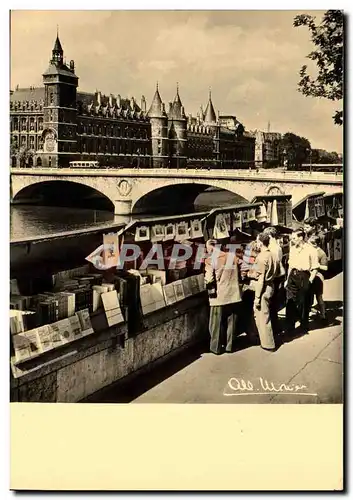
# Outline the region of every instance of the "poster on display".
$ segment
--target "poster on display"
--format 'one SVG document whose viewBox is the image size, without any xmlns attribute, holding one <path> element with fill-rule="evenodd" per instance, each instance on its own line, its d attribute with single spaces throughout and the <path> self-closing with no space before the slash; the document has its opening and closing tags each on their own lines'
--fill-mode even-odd
<svg viewBox="0 0 353 500">
<path fill-rule="evenodd" d="M 119 249 L 119 239 L 117 233 L 103 234 L 103 263 L 106 268 L 117 267 L 118 263 Z"/>
<path fill-rule="evenodd" d="M 333 254 L 334 260 L 341 260 L 342 258 L 342 240 L 340 239 L 335 239 L 334 242 L 334 249 Z"/>
<path fill-rule="evenodd" d="M 230 213 L 225 213 L 223 214 L 226 225 L 228 231 L 231 231 L 231 217 Z"/>
<path fill-rule="evenodd" d="M 216 239 L 224 239 L 229 237 L 229 234 L 223 214 L 218 214 L 215 219 L 215 221 L 213 233 L 213 237 Z"/>
<path fill-rule="evenodd" d="M 175 238 L 180 241 L 186 239 L 188 236 L 188 223 L 186 222 L 178 222 L 176 226 L 176 236 Z"/>
<path fill-rule="evenodd" d="M 242 228 L 242 213 L 241 211 L 239 212 L 233 212 L 233 231 L 237 229 L 241 230 Z"/>
<path fill-rule="evenodd" d="M 242 213 L 242 222 L 245 223 L 249 221 L 249 212 L 248 210 L 244 210 Z"/>
<path fill-rule="evenodd" d="M 190 224 L 190 238 L 192 239 L 197 238 L 201 238 L 203 237 L 202 224 L 200 220 L 194 219 L 196 220 L 192 220 Z"/>
<path fill-rule="evenodd" d="M 147 226 L 141 226 L 136 228 L 135 236 L 135 240 L 136 242 L 141 241 L 145 241 L 150 239 L 150 228 Z"/>
<path fill-rule="evenodd" d="M 170 223 L 165 226 L 164 242 L 165 241 L 173 240 L 175 237 L 175 225 Z"/>
<path fill-rule="evenodd" d="M 151 227 L 151 242 L 163 241 L 165 234 L 164 225 L 155 225 Z"/>
<path fill-rule="evenodd" d="M 266 222 L 267 220 L 267 212 L 265 204 L 262 204 L 261 206 L 256 209 L 256 218 L 259 223 Z"/>
<path fill-rule="evenodd" d="M 256 220 L 256 209 L 250 209 L 248 212 L 248 221 L 251 221 Z"/>
</svg>

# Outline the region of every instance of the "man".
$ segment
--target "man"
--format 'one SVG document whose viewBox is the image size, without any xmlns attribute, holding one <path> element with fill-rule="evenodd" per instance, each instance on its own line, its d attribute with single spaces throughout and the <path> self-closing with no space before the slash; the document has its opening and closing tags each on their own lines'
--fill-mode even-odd
<svg viewBox="0 0 353 500">
<path fill-rule="evenodd" d="M 205 283 L 209 293 L 210 315 L 209 323 L 210 337 L 210 351 L 218 355 L 222 353 L 222 348 L 225 343 L 225 352 L 232 352 L 237 323 L 241 301 L 241 295 L 238 276 L 238 259 L 235 253 L 229 251 L 224 246 L 218 245 L 216 240 L 209 240 L 206 244 L 206 248 L 209 255 L 205 262 Z"/>
<path fill-rule="evenodd" d="M 274 286 L 274 291 L 273 296 L 270 302 L 270 313 L 272 325 L 273 330 L 275 334 L 279 334 L 281 330 L 278 317 L 278 312 L 281 307 L 281 295 L 280 291 L 284 281 L 285 274 L 285 270 L 283 264 L 283 252 L 280 244 L 277 239 L 277 231 L 275 227 L 269 227 L 264 230 L 264 234 L 268 234 L 270 238 L 269 249 L 276 263 L 276 267 L 278 271 L 278 273 L 273 282 Z"/>
<path fill-rule="evenodd" d="M 304 225 L 305 241 L 309 241 L 307 240 L 315 233 L 314 220 L 315 219 L 309 218 L 304 220 Z"/>
<path fill-rule="evenodd" d="M 273 351 L 276 349 L 270 315 L 270 302 L 274 292 L 274 280 L 279 272 L 279 265 L 278 261 L 273 255 L 269 248 L 270 241 L 270 237 L 268 233 L 263 232 L 258 236 L 258 240 L 260 247 L 260 252 L 256 259 L 255 266 L 257 274 L 255 285 L 254 316 L 259 335 L 261 347 L 266 350 Z"/>
<path fill-rule="evenodd" d="M 320 238 L 317 234 L 316 236 L 311 236 L 309 240 L 309 244 L 312 245 L 314 249 L 316 249 L 318 256 L 318 271 L 313 281 L 311 289 L 311 296 L 310 307 L 312 307 L 314 296 L 315 294 L 318 305 L 321 317 L 322 320 L 326 320 L 326 315 L 325 304 L 323 298 L 323 289 L 324 277 L 320 271 L 328 271 L 328 259 L 325 252 L 319 246 Z"/>
<path fill-rule="evenodd" d="M 289 331 L 294 330 L 297 317 L 298 317 L 302 328 L 306 334 L 308 330 L 310 304 L 310 290 L 311 284 L 316 276 L 319 265 L 317 251 L 310 245 L 304 241 L 305 235 L 304 230 L 299 229 L 293 232 L 292 237 L 292 245 L 290 249 L 288 265 L 288 276 L 285 285 L 287 292 L 286 317 Z"/>
</svg>

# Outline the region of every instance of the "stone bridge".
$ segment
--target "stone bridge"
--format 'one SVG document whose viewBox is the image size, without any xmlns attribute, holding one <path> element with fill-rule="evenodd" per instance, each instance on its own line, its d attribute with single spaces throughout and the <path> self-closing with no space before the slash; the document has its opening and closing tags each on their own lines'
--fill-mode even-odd
<svg viewBox="0 0 353 500">
<path fill-rule="evenodd" d="M 65 195 L 64 182 L 74 183 L 82 185 L 92 189 L 108 198 L 114 206 L 115 215 L 127 215 L 131 213 L 145 213 L 152 209 L 158 208 L 162 211 L 166 207 L 173 207 L 179 212 L 192 209 L 194 199 L 206 189 L 210 187 L 223 189 L 240 196 L 246 200 L 250 201 L 256 196 L 273 193 L 292 194 L 293 205 L 309 194 L 321 191 L 328 193 L 339 192 L 343 190 L 343 173 L 309 172 L 296 172 L 273 170 L 206 170 L 182 169 L 176 170 L 160 169 L 69 169 L 20 168 L 11 170 L 11 201 L 16 201 L 19 197 L 30 198 L 34 186 L 38 188 L 54 181 L 63 181 L 63 196 Z"/>
</svg>

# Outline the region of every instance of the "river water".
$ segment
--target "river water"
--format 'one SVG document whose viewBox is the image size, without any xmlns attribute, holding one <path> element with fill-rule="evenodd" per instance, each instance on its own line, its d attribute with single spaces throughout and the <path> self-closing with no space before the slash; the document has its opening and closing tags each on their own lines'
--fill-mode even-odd
<svg viewBox="0 0 353 500">
<path fill-rule="evenodd" d="M 105 225 L 122 222 L 125 218 L 114 217 L 112 212 L 101 210 L 62 207 L 27 205 L 12 205 L 10 208 L 10 240 L 45 235 Z M 201 194 L 195 201 L 195 212 L 212 209 L 217 206 L 223 206 L 242 202 L 243 200 L 231 193 L 222 191 L 218 191 Z M 150 214 L 139 214 L 139 218 L 152 216 Z"/>
</svg>

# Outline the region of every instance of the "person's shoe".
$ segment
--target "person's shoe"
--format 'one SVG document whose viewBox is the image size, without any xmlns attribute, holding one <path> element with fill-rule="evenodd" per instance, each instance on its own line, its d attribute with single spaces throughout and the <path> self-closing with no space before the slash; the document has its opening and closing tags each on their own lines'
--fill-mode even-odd
<svg viewBox="0 0 353 500">
<path fill-rule="evenodd" d="M 221 355 L 222 353 L 222 351 L 218 352 L 217 352 L 210 350 L 209 352 L 215 355 Z"/>
<path fill-rule="evenodd" d="M 261 346 L 261 350 L 262 349 L 268 352 L 274 352 L 278 349 L 276 347 L 274 348 L 266 348 Z"/>
</svg>

